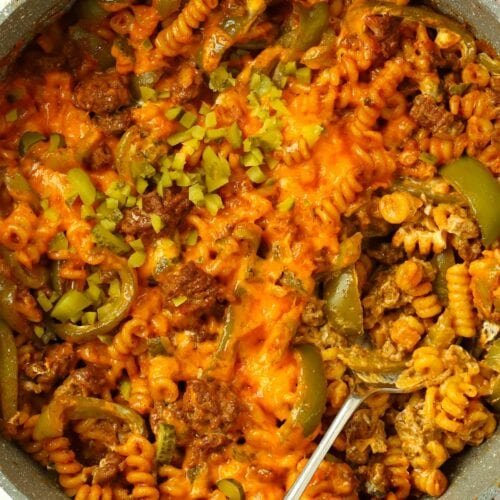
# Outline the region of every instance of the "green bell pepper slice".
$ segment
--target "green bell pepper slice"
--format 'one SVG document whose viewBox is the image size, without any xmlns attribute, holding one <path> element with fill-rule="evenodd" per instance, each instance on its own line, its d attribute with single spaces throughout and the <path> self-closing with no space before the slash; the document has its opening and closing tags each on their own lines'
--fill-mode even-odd
<svg viewBox="0 0 500 500">
<path fill-rule="evenodd" d="M 363 313 L 358 286 L 358 280 L 356 271 L 353 264 L 339 271 L 326 280 L 324 287 L 325 310 L 327 318 L 332 327 L 339 333 L 349 336 L 363 334 Z"/>
<path fill-rule="evenodd" d="M 127 424 L 132 432 L 146 436 L 148 435 L 147 429 L 143 419 L 140 415 L 133 410 L 124 406 L 108 401 L 91 397 L 73 396 L 61 396 L 53 399 L 48 405 L 44 407 L 36 424 L 34 429 L 33 436 L 34 440 L 42 440 L 48 438 L 52 438 L 61 437 L 64 432 L 64 427 L 69 420 L 77 420 L 93 418 L 100 419 L 113 419 L 122 421 Z"/>
<path fill-rule="evenodd" d="M 33 270 L 28 270 L 16 260 L 14 252 L 13 252 L 0 245 L 0 254 L 8 265 L 16 278 L 20 283 L 28 288 L 35 289 L 41 288 L 43 286 L 48 283 L 49 273 L 46 267 L 42 266 L 36 266 Z"/>
<path fill-rule="evenodd" d="M 216 487 L 225 495 L 228 500 L 245 500 L 245 494 L 243 488 L 240 483 L 236 480 L 232 478 L 225 478 L 216 482 Z"/>
<path fill-rule="evenodd" d="M 50 327 L 58 337 L 64 340 L 75 343 L 83 343 L 109 333 L 112 330 L 126 317 L 135 297 L 137 290 L 136 276 L 133 270 L 127 266 L 123 265 L 118 271 L 121 283 L 120 294 L 118 297 L 112 298 L 110 303 L 114 303 L 113 313 L 91 325 L 76 325 L 70 322 L 66 322 L 58 324 L 50 321 Z"/>
<path fill-rule="evenodd" d="M 443 305 L 448 305 L 448 293 L 446 277 L 446 271 L 455 264 L 455 258 L 452 248 L 448 248 L 441 253 L 434 256 L 432 262 L 437 271 L 437 273 L 433 283 L 433 288 L 440 301 Z"/>
<path fill-rule="evenodd" d="M 500 237 L 500 185 L 487 167 L 477 160 L 470 157 L 464 156 L 442 167 L 439 172 L 442 177 L 446 180 L 459 192 L 464 195 L 478 223 L 481 230 L 483 244 L 488 247 Z"/>
<path fill-rule="evenodd" d="M 327 29 L 329 21 L 329 7 L 327 2 L 319 2 L 310 8 L 294 3 L 294 10 L 291 22 L 295 21 L 296 24 L 292 26 L 290 30 L 281 37 L 279 41 L 283 47 L 304 51 L 319 43 L 324 32 Z"/>
<path fill-rule="evenodd" d="M 326 407 L 327 393 L 327 384 L 323 360 L 320 352 L 318 348 L 311 344 L 301 344 L 294 346 L 294 351 L 300 355 L 300 371 L 298 389 L 298 398 L 291 412 L 291 424 L 301 426 L 304 437 L 309 436 L 320 424 Z"/>
<path fill-rule="evenodd" d="M 30 328 L 28 322 L 25 317 L 20 314 L 15 308 L 17 289 L 16 284 L 5 276 L 0 274 L 0 316 L 10 328 L 18 333 L 28 336 L 30 335 Z"/>
<path fill-rule="evenodd" d="M 7 324 L 0 319 L 0 405 L 3 419 L 6 421 L 10 420 L 17 412 L 18 396 L 18 372 L 17 351 L 13 333 Z"/>
</svg>

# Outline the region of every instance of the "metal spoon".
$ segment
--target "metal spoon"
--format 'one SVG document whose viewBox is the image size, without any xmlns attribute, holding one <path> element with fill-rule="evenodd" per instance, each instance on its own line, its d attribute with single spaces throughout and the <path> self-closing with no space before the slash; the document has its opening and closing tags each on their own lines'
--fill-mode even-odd
<svg viewBox="0 0 500 500">
<path fill-rule="evenodd" d="M 401 388 L 396 385 L 401 372 L 387 373 L 379 373 L 354 372 L 355 378 L 355 384 L 354 389 L 345 401 L 315 450 L 302 470 L 292 486 L 285 495 L 284 500 L 299 500 L 306 489 L 314 474 L 325 456 L 342 430 L 358 407 L 370 396 L 376 393 L 393 393 L 393 394 L 414 392 L 425 386 L 424 380 L 420 380 L 414 385 L 408 386 Z"/>
</svg>

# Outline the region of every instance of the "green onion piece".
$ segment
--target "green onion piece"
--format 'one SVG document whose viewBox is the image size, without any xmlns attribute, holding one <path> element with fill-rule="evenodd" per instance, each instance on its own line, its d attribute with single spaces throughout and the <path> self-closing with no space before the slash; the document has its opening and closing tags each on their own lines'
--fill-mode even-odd
<svg viewBox="0 0 500 500">
<path fill-rule="evenodd" d="M 140 96 L 142 100 L 142 101 L 147 102 L 145 101 L 155 100 L 157 96 L 156 91 L 152 88 L 145 86 L 140 86 L 139 89 Z"/>
<path fill-rule="evenodd" d="M 191 230 L 186 236 L 184 240 L 184 243 L 188 246 L 194 246 L 196 243 L 198 239 L 198 232 L 195 230 Z"/>
<path fill-rule="evenodd" d="M 47 312 L 51 310 L 53 306 L 51 302 L 47 296 L 42 292 L 38 292 L 37 297 L 37 301 L 39 305 L 40 305 L 44 312 Z"/>
<path fill-rule="evenodd" d="M 119 255 L 125 254 L 130 250 L 130 246 L 124 241 L 123 237 L 114 234 L 108 230 L 99 222 L 92 230 L 94 240 L 97 245 L 103 247 L 108 248 L 115 253 Z"/>
<path fill-rule="evenodd" d="M 44 328 L 39 326 L 35 326 L 34 328 L 34 332 L 37 337 L 41 339 L 44 335 L 45 334 L 45 330 Z"/>
<path fill-rule="evenodd" d="M 119 202 L 117 199 L 111 198 L 106 198 L 105 203 L 107 208 L 114 209 L 120 208 L 119 207 Z"/>
<path fill-rule="evenodd" d="M 148 181 L 143 178 L 139 178 L 136 182 L 136 188 L 139 194 L 143 194 L 146 190 L 148 186 Z"/>
<path fill-rule="evenodd" d="M 424 162 L 428 164 L 434 165 L 437 163 L 438 159 L 436 156 L 430 153 L 426 152 L 422 152 L 419 156 L 419 159 Z"/>
<path fill-rule="evenodd" d="M 295 198 L 293 196 L 289 196 L 278 204 L 277 206 L 277 210 L 281 212 L 287 212 L 291 210 L 294 206 L 295 202 Z"/>
<path fill-rule="evenodd" d="M 59 147 L 60 148 L 66 147 L 66 144 L 65 139 L 63 135 L 58 133 L 51 133 L 49 137 L 49 146 L 48 151 L 52 153 L 56 151 Z"/>
<path fill-rule="evenodd" d="M 115 279 L 110 283 L 109 287 L 108 292 L 109 297 L 113 298 L 117 298 L 120 296 L 121 292 L 121 285 L 119 279 Z"/>
<path fill-rule="evenodd" d="M 240 483 L 234 479 L 230 478 L 225 478 L 216 482 L 216 487 L 225 495 L 228 500 L 245 500 L 245 494 L 243 489 Z"/>
<path fill-rule="evenodd" d="M 92 206 L 82 205 L 80 210 L 81 218 L 85 220 L 91 219 L 94 218 L 96 214 Z"/>
<path fill-rule="evenodd" d="M 235 85 L 236 81 L 228 71 L 224 65 L 219 65 L 216 70 L 209 74 L 209 88 L 214 91 L 221 92 L 228 88 Z"/>
<path fill-rule="evenodd" d="M 68 321 L 76 315 L 80 314 L 85 308 L 92 304 L 92 301 L 83 293 L 76 290 L 70 290 L 63 295 L 58 301 L 52 310 L 51 315 L 54 318 L 62 322 Z"/>
<path fill-rule="evenodd" d="M 97 313 L 94 311 L 88 311 L 90 312 L 85 312 L 82 316 L 82 324 L 89 325 L 94 325 L 97 320 Z"/>
<path fill-rule="evenodd" d="M 202 140 L 205 136 L 206 131 L 204 127 L 197 125 L 196 125 L 190 128 L 190 130 L 191 136 L 198 141 Z M 185 143 L 186 147 L 187 143 Z"/>
<path fill-rule="evenodd" d="M 188 192 L 188 197 L 190 201 L 196 205 L 197 205 L 204 200 L 204 193 L 202 188 L 199 184 L 195 184 L 191 186 L 190 185 Z"/>
<path fill-rule="evenodd" d="M 202 115 L 206 115 L 211 111 L 211 107 L 205 102 L 202 102 L 201 107 L 200 105 L 199 113 Z"/>
<path fill-rule="evenodd" d="M 156 445 L 157 448 L 156 453 L 156 461 L 162 465 L 166 465 L 170 463 L 173 457 L 175 451 L 176 439 L 175 427 L 173 425 L 162 422 L 159 427 L 158 437 Z"/>
<path fill-rule="evenodd" d="M 231 146 L 235 149 L 237 149 L 241 148 L 242 144 L 242 133 L 237 123 L 235 121 L 231 126 L 227 128 L 227 135 L 226 137 Z"/>
<path fill-rule="evenodd" d="M 91 283 L 87 289 L 85 291 L 86 294 L 89 298 L 94 304 L 98 302 L 101 297 L 101 293 L 102 291 L 97 284 L 93 283 Z"/>
<path fill-rule="evenodd" d="M 70 183 L 73 189 L 78 195 L 84 204 L 90 206 L 95 202 L 96 196 L 96 189 L 90 178 L 87 173 L 83 170 L 79 168 L 73 168 L 68 172 L 67 176 Z"/>
<path fill-rule="evenodd" d="M 58 251 L 67 250 L 69 245 L 66 237 L 64 233 L 62 232 L 58 232 L 51 241 L 49 247 L 50 251 Z"/>
<path fill-rule="evenodd" d="M 185 130 L 175 133 L 168 137 L 167 142 L 170 146 L 175 146 L 180 144 L 192 138 L 189 130 Z"/>
<path fill-rule="evenodd" d="M 129 266 L 133 268 L 137 268 L 142 266 L 145 263 L 146 259 L 146 253 L 143 251 L 136 251 L 129 257 L 128 262 Z"/>
<path fill-rule="evenodd" d="M 131 383 L 129 379 L 125 379 L 119 383 L 119 390 L 120 394 L 124 399 L 128 401 L 130 399 L 131 391 Z"/>
<path fill-rule="evenodd" d="M 30 148 L 39 142 L 47 140 L 45 136 L 38 132 L 28 131 L 23 134 L 20 139 L 19 144 L 19 152 L 20 156 L 25 156 Z"/>
<path fill-rule="evenodd" d="M 17 109 L 13 109 L 11 110 L 5 114 L 5 119 L 8 123 L 12 123 L 18 119 L 18 111 Z"/>
<path fill-rule="evenodd" d="M 183 295 L 175 297 L 172 299 L 172 303 L 173 303 L 175 307 L 178 307 L 187 301 L 187 297 Z"/>
<path fill-rule="evenodd" d="M 251 166 L 247 171 L 247 175 L 250 179 L 253 182 L 259 184 L 264 182 L 267 178 L 265 174 L 261 169 L 259 166 Z"/>
<path fill-rule="evenodd" d="M 217 124 L 217 120 L 216 113 L 212 111 L 211 111 L 207 113 L 205 117 L 205 126 L 208 128 L 212 128 L 216 126 Z"/>
<path fill-rule="evenodd" d="M 106 219 L 102 219 L 100 223 L 106 230 L 113 232 L 116 228 L 116 223 L 113 221 L 109 219 L 105 218 Z"/>
<path fill-rule="evenodd" d="M 242 164 L 246 167 L 260 166 L 263 162 L 264 160 L 264 156 L 263 154 L 259 148 L 252 148 L 248 153 L 243 156 Z"/>
<path fill-rule="evenodd" d="M 192 127 L 196 122 L 197 120 L 197 115 L 190 111 L 186 111 L 188 112 L 185 112 L 181 119 L 180 118 L 179 122 L 183 127 L 188 128 Z"/>
<path fill-rule="evenodd" d="M 311 69 L 307 67 L 299 68 L 296 72 L 296 77 L 298 82 L 302 84 L 306 85 L 310 84 L 311 80 Z"/>
<path fill-rule="evenodd" d="M 131 248 L 136 251 L 144 251 L 144 245 L 141 239 L 140 238 L 130 242 L 130 244 Z"/>
<path fill-rule="evenodd" d="M 181 106 L 176 106 L 166 111 L 165 115 L 168 120 L 176 120 L 184 110 Z"/>
<path fill-rule="evenodd" d="M 225 137 L 227 133 L 227 129 L 225 128 L 219 128 L 215 129 L 210 129 L 206 131 L 206 138 L 211 141 L 214 141 Z"/>
<path fill-rule="evenodd" d="M 164 223 L 162 219 L 159 215 L 155 214 L 151 214 L 150 216 L 153 229 L 155 233 L 159 233 L 163 228 L 164 227 Z"/>
<path fill-rule="evenodd" d="M 318 140 L 323 130 L 323 126 L 319 124 L 312 124 L 302 127 L 302 135 L 307 143 L 309 147 L 313 147 Z"/>
<path fill-rule="evenodd" d="M 223 204 L 222 200 L 220 196 L 216 194 L 207 194 L 204 198 L 206 208 L 212 216 L 216 215 L 219 209 L 223 208 Z"/>
</svg>

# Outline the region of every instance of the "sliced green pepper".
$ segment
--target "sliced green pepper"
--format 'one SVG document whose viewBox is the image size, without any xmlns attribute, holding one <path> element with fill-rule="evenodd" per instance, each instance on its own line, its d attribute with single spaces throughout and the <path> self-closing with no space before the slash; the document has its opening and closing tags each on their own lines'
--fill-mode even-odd
<svg viewBox="0 0 500 500">
<path fill-rule="evenodd" d="M 433 188 L 433 184 L 432 181 L 422 181 L 410 178 L 398 178 L 389 189 L 391 192 L 398 191 L 405 191 L 419 198 L 423 196 L 428 200 L 437 203 L 442 203 L 455 204 L 461 206 L 466 206 L 467 202 L 463 196 L 459 193 L 450 193 L 444 194 Z"/>
<path fill-rule="evenodd" d="M 488 401 L 493 408 L 496 413 L 500 413 L 500 376 L 498 376 L 493 384 L 492 391 L 491 395 L 488 397 Z"/>
<path fill-rule="evenodd" d="M 9 326 L 13 330 L 21 334 L 29 335 L 30 329 L 26 318 L 17 311 L 15 307 L 16 302 L 17 288 L 16 284 L 6 277 L 0 274 L 0 316 Z"/>
<path fill-rule="evenodd" d="M 6 323 L 0 319 L 0 404 L 2 412 L 2 416 L 5 421 L 9 420 L 17 413 L 18 387 L 18 374 L 17 351 L 12 331 Z"/>
<path fill-rule="evenodd" d="M 301 364 L 298 388 L 298 400 L 292 409 L 291 414 L 291 420 L 292 424 L 299 425 L 302 429 L 304 437 L 309 436 L 318 426 L 325 410 L 327 397 L 326 394 L 327 384 L 323 361 L 319 349 L 315 346 L 311 344 L 301 344 L 294 346 L 294 350 L 300 355 Z"/>
<path fill-rule="evenodd" d="M 483 244 L 488 247 L 500 237 L 500 185 L 488 169 L 480 162 L 476 159 L 465 156 L 441 168 L 440 175 L 445 179 L 459 192 L 464 195 L 468 202 L 470 207 L 478 222 L 482 235 Z"/>
<path fill-rule="evenodd" d="M 294 49 L 304 51 L 319 43 L 324 32 L 327 29 L 329 21 L 329 7 L 327 2 L 320 2 L 309 8 L 307 8 L 297 3 L 294 3 L 294 12 L 292 13 L 292 28 L 280 38 L 279 42 L 285 47 Z M 293 24 L 295 19 L 295 26 Z"/>
<path fill-rule="evenodd" d="M 336 331 L 344 335 L 363 335 L 363 313 L 358 286 L 357 274 L 353 265 L 351 265 L 332 275 L 326 282 L 324 288 L 325 310 L 329 322 Z"/>
<path fill-rule="evenodd" d="M 101 70 L 107 69 L 115 64 L 115 60 L 111 53 L 111 44 L 107 41 L 98 36 L 88 31 L 77 25 L 70 28 L 69 33 L 70 38 L 82 49 L 90 54 L 97 62 Z"/>
<path fill-rule="evenodd" d="M 225 495 L 228 500 L 245 500 L 245 494 L 243 489 L 240 483 L 234 479 L 230 478 L 225 478 L 216 482 L 216 487 Z"/>
<path fill-rule="evenodd" d="M 29 149 L 33 146 L 39 142 L 47 140 L 45 136 L 39 132 L 27 131 L 21 137 L 19 143 L 19 152 L 20 156 L 25 156 Z"/>
<path fill-rule="evenodd" d="M 174 13 L 180 8 L 181 2 L 180 0 L 159 0 L 157 4 L 157 9 L 162 19 L 166 19 Z"/>
<path fill-rule="evenodd" d="M 166 465 L 170 463 L 173 457 L 174 451 L 175 451 L 176 439 L 175 427 L 173 425 L 161 422 L 160 424 L 157 442 L 156 457 L 157 462 L 162 465 Z"/>
<path fill-rule="evenodd" d="M 433 263 L 437 271 L 433 286 L 434 291 L 443 305 L 448 305 L 448 293 L 446 277 L 446 271 L 455 264 L 455 258 L 452 248 L 448 248 L 440 254 L 436 254 L 433 259 Z"/>
<path fill-rule="evenodd" d="M 133 410 L 124 406 L 108 401 L 96 398 L 76 396 L 61 396 L 53 399 L 48 405 L 44 407 L 36 424 L 34 429 L 33 436 L 34 440 L 42 440 L 48 438 L 54 438 L 63 436 L 65 423 L 70 420 L 77 420 L 93 418 L 100 419 L 111 419 L 120 420 L 126 423 L 132 432 L 147 436 L 147 429 L 142 417 Z"/>
<path fill-rule="evenodd" d="M 425 26 L 437 29 L 443 28 L 456 33 L 461 37 L 463 46 L 462 53 L 462 67 L 475 59 L 476 51 L 476 46 L 474 38 L 465 28 L 462 24 L 453 20 L 426 7 L 403 5 L 399 5 L 389 2 L 367 0 L 360 5 L 360 7 L 352 9 L 347 16 L 347 26 L 354 32 L 358 32 L 360 29 L 355 29 L 354 25 L 362 21 L 362 29 L 364 29 L 364 18 L 368 15 L 387 15 L 395 17 L 399 17 L 409 21 L 418 22 Z"/>
<path fill-rule="evenodd" d="M 490 368 L 500 373 L 500 339 L 496 339 L 493 343 L 489 349 L 484 359 L 484 363 Z"/>
<path fill-rule="evenodd" d="M 126 317 L 135 297 L 137 288 L 135 272 L 127 266 L 122 266 L 118 271 L 121 282 L 120 295 L 111 299 L 106 305 L 113 313 L 91 325 L 78 325 L 68 322 L 59 324 L 51 323 L 51 328 L 57 336 L 65 340 L 76 343 L 83 343 L 108 333 L 112 330 Z"/>
<path fill-rule="evenodd" d="M 4 175 L 4 179 L 5 186 L 8 192 L 13 198 L 27 202 L 34 210 L 38 211 L 40 208 L 40 200 L 39 196 L 31 187 L 27 180 L 20 172 L 7 170 Z"/>
<path fill-rule="evenodd" d="M 17 261 L 13 252 L 0 245 L 0 254 L 14 274 L 16 278 L 20 283 L 28 288 L 37 289 L 47 284 L 49 272 L 45 266 L 36 266 L 33 270 L 28 270 Z"/>
<path fill-rule="evenodd" d="M 222 334 L 217 348 L 217 355 L 221 355 L 226 352 L 232 341 L 235 324 L 235 314 L 236 316 L 235 306 L 229 305 L 227 308 L 225 317 L 224 321 Z"/>
<path fill-rule="evenodd" d="M 103 9 L 97 0 L 81 0 L 76 4 L 75 9 L 78 19 L 84 19 L 95 23 L 99 23 L 107 17 L 108 13 L 105 9 Z"/>
<path fill-rule="evenodd" d="M 491 73 L 495 75 L 500 74 L 500 58 L 492 58 L 486 53 L 483 52 L 478 55 L 478 61 Z"/>
</svg>

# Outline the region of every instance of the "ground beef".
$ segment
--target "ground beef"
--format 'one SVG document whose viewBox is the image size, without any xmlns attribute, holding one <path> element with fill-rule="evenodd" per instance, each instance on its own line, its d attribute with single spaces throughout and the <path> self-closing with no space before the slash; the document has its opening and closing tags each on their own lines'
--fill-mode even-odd
<svg viewBox="0 0 500 500">
<path fill-rule="evenodd" d="M 122 461 L 122 457 L 118 454 L 114 452 L 108 452 L 105 457 L 100 460 L 98 465 L 94 468 L 93 475 L 92 484 L 102 484 L 109 483 L 120 471 L 120 465 Z"/>
<path fill-rule="evenodd" d="M 369 15 L 364 18 L 365 24 L 368 29 L 369 34 L 374 38 L 377 43 L 378 50 L 383 59 L 385 60 L 393 56 L 397 51 L 400 45 L 400 37 L 399 28 L 401 20 L 395 17 L 386 15 Z"/>
<path fill-rule="evenodd" d="M 186 189 L 173 188 L 165 191 L 163 199 L 155 192 L 148 193 L 142 197 L 142 202 L 143 206 L 142 210 L 137 207 L 125 210 L 123 219 L 120 225 L 120 229 L 124 234 L 136 235 L 152 229 L 150 214 L 156 214 L 160 216 L 164 224 L 162 231 L 163 234 L 170 235 L 180 226 L 192 207 L 192 203 L 188 200 L 188 193 Z"/>
<path fill-rule="evenodd" d="M 308 326 L 317 327 L 324 325 L 326 323 L 326 319 L 323 308 L 324 304 L 321 300 L 313 296 L 306 304 L 302 313 L 301 318 L 303 324 Z"/>
<path fill-rule="evenodd" d="M 215 314 L 220 310 L 224 300 L 223 291 L 222 287 L 215 278 L 208 274 L 192 262 L 189 263 L 173 270 L 169 269 L 160 275 L 159 280 L 162 290 L 164 299 L 165 307 L 180 317 L 186 328 L 188 324 L 192 324 L 202 316 Z M 185 295 L 186 300 L 182 305 L 176 306 L 172 303 L 172 299 Z"/>
<path fill-rule="evenodd" d="M 107 168 L 113 165 L 114 161 L 114 156 L 112 151 L 110 147 L 105 142 L 101 142 L 93 149 L 87 161 L 89 167 L 94 170 L 98 170 L 103 168 Z"/>
<path fill-rule="evenodd" d="M 76 363 L 76 354 L 71 343 L 64 342 L 60 344 L 53 344 L 47 347 L 39 360 L 34 360 L 26 365 L 24 369 L 24 376 L 35 382 L 27 386 L 34 392 L 38 392 L 38 388 L 46 392 L 69 373 Z"/>
<path fill-rule="evenodd" d="M 372 238 L 373 242 L 369 243 L 366 252 L 369 257 L 376 260 L 381 263 L 388 265 L 393 265 L 404 260 L 405 256 L 404 248 L 400 247 L 394 247 L 390 242 L 377 240 L 376 238 Z"/>
<path fill-rule="evenodd" d="M 432 133 L 458 131 L 463 128 L 463 124 L 455 118 L 453 114 L 445 109 L 443 105 L 438 105 L 432 96 L 422 94 L 415 97 L 410 113 L 411 117 L 417 122 L 419 126 L 430 129 Z"/>
<path fill-rule="evenodd" d="M 113 113 L 129 103 L 130 97 L 126 79 L 114 72 L 108 72 L 104 73 L 96 72 L 81 80 L 75 87 L 73 97 L 74 104 L 78 107 L 86 111 L 101 115 Z"/>
<path fill-rule="evenodd" d="M 191 100 L 198 96 L 203 82 L 200 70 L 196 68 L 195 64 L 191 62 L 186 62 L 176 67 L 174 74 L 164 79 L 160 82 L 161 89 L 170 92 L 173 102 L 180 104 Z"/>
<path fill-rule="evenodd" d="M 198 436 L 209 436 L 215 431 L 227 432 L 232 427 L 239 412 L 239 406 L 237 397 L 228 384 L 217 381 L 192 380 L 187 382 L 186 389 L 182 401 L 182 411 L 186 420 Z"/>
<path fill-rule="evenodd" d="M 101 394 L 107 383 L 105 370 L 103 368 L 95 366 L 88 366 L 74 371 L 65 379 L 62 385 L 57 388 L 55 392 L 55 396 L 63 396 L 67 395 L 72 396 L 93 396 Z"/>
<path fill-rule="evenodd" d="M 102 115 L 96 115 L 95 120 L 96 124 L 107 134 L 112 135 L 120 135 L 131 126 L 132 121 L 132 117 L 131 113 L 129 109 L 123 109 L 112 114 Z"/>
</svg>

